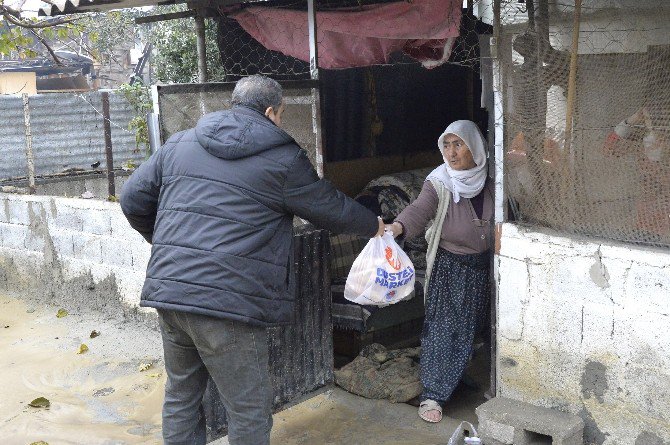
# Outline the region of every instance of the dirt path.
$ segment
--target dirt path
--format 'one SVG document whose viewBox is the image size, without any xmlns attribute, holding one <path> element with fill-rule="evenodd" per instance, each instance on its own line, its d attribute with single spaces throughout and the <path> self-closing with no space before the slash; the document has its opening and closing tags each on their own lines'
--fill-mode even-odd
<svg viewBox="0 0 670 445">
<path fill-rule="evenodd" d="M 50 445 L 67 444 L 160 444 L 160 415 L 165 377 L 161 361 L 160 336 L 158 332 L 139 323 L 130 323 L 102 318 L 93 314 L 72 313 L 62 318 L 56 318 L 57 308 L 0 296 L 0 413 L 0 436 L 4 445 L 25 445 L 42 440 Z M 52 403 L 49 409 L 27 407 L 28 403 L 39 397 L 45 397 Z M 90 349 L 82 354 L 76 354 L 82 342 Z M 151 363 L 151 368 L 143 372 L 139 371 L 140 365 Z M 99 337 L 89 338 L 92 330 L 100 331 Z"/>
</svg>

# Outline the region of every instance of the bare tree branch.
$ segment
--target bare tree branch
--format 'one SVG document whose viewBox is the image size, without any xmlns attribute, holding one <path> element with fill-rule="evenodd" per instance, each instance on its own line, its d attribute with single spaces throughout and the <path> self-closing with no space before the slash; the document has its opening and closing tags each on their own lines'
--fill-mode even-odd
<svg viewBox="0 0 670 445">
<path fill-rule="evenodd" d="M 51 46 L 47 43 L 45 39 L 32 29 L 29 30 L 46 49 L 49 53 L 54 61 L 58 66 L 62 66 L 64 65 L 61 60 L 55 53 Z"/>
</svg>

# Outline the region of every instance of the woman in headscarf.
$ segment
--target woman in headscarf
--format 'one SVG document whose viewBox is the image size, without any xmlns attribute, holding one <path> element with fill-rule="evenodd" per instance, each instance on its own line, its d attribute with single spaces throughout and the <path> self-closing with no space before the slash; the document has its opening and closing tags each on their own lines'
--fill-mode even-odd
<svg viewBox="0 0 670 445">
<path fill-rule="evenodd" d="M 484 137 L 472 121 L 461 120 L 451 123 L 437 141 L 445 162 L 429 174 L 417 199 L 398 215 L 394 222 L 386 227 L 394 236 L 409 239 L 422 233 L 431 220 L 433 222 L 426 232 L 428 244 L 425 290 L 425 317 L 421 339 L 420 374 L 423 390 L 420 400 L 419 416 L 427 422 L 439 422 L 442 417 L 442 409 L 461 379 L 470 357 L 475 334 L 485 314 L 489 296 L 489 252 L 493 243 L 491 225 L 493 219 L 494 203 L 491 183 L 487 179 L 487 158 Z"/>
</svg>

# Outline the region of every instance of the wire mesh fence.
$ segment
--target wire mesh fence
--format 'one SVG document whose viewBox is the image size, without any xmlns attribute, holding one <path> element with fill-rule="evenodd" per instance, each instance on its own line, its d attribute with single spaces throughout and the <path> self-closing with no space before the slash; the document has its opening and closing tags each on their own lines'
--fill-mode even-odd
<svg viewBox="0 0 670 445">
<path fill-rule="evenodd" d="M 209 84 L 178 84 L 161 86 L 157 87 L 161 136 L 163 142 L 175 133 L 195 127 L 200 118 L 206 113 L 231 108 L 231 99 L 234 83 L 211 83 Z M 316 146 L 317 142 L 316 117 L 314 110 L 315 98 L 312 89 L 318 85 L 310 81 L 284 81 L 283 86 L 283 95 L 286 106 L 282 118 L 282 126 L 298 143 L 307 153 L 314 166 L 318 165 Z"/>
<path fill-rule="evenodd" d="M 486 0 L 456 1 L 416 0 L 412 2 L 316 0 L 317 45 L 321 70 L 321 115 L 324 119 L 326 161 L 405 152 L 411 144 L 432 150 L 432 133 L 453 119 L 474 119 L 492 140 L 494 126 L 502 127 L 505 192 L 515 219 L 564 231 L 632 242 L 668 246 L 670 238 L 670 6 L 649 0 Z M 260 72 L 282 80 L 309 79 L 309 31 L 306 1 L 273 1 L 220 8 L 218 41 L 222 61 L 229 80 Z M 161 115 L 164 138 L 173 132 L 193 126 L 201 114 L 228 105 L 230 90 L 206 93 L 187 88 L 162 97 L 161 109 L 171 109 L 172 116 Z M 314 105 L 307 90 L 291 92 L 296 120 L 289 129 L 316 159 Z M 488 118 L 465 96 L 481 96 L 481 107 L 488 107 Z M 412 67 L 438 75 L 425 77 L 405 67 Z M 493 105 L 491 84 L 499 100 Z M 483 83 L 464 81 L 469 75 Z M 495 73 L 487 72 L 495 61 Z M 433 98 L 421 95 L 433 90 Z M 462 66 L 465 72 L 447 67 Z"/>
<path fill-rule="evenodd" d="M 384 0 L 317 0 L 315 3 L 319 67 L 325 69 L 341 69 L 363 66 L 405 63 L 421 63 L 430 69 L 448 61 L 460 34 L 462 0 L 418 0 L 411 2 Z M 309 79 L 309 34 L 307 0 L 289 1 L 275 1 L 220 7 L 218 22 L 218 42 L 225 71 L 231 80 L 237 77 L 261 73 L 280 79 Z M 460 58 L 473 61 L 470 44 L 457 45 Z"/>
<path fill-rule="evenodd" d="M 517 2 L 502 2 L 499 52 L 501 89 L 503 93 L 505 144 L 505 181 L 517 218 L 566 231 L 647 244 L 670 245 L 670 12 L 669 5 L 646 1 L 600 1 L 569 2 L 528 0 L 521 5 Z"/>
</svg>

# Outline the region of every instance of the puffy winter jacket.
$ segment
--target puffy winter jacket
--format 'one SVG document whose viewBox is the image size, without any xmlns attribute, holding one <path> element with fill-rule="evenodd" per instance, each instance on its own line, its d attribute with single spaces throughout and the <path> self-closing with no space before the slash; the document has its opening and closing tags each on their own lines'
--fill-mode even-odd
<svg viewBox="0 0 670 445">
<path fill-rule="evenodd" d="M 338 191 L 327 180 L 319 179 L 306 154 L 289 135 L 260 113 L 250 108 L 238 106 L 231 109 L 204 115 L 195 128 L 175 134 L 130 176 L 122 191 L 121 207 L 132 227 L 153 244 L 140 306 L 191 312 L 262 325 L 286 324 L 292 321 L 294 298 L 292 246 L 294 214 L 334 233 L 346 232 L 368 237 L 375 235 L 379 224 L 374 214 Z"/>
</svg>

